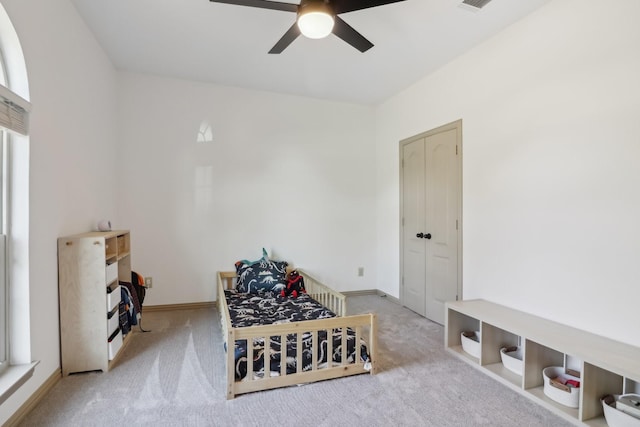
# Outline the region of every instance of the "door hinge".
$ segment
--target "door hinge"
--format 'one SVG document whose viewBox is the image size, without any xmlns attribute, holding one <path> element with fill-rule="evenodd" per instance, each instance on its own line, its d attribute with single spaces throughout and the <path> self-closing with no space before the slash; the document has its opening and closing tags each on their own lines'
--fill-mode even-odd
<svg viewBox="0 0 640 427">
<path fill-rule="evenodd" d="M 401 221 L 402 226 L 406 225 L 405 224 L 405 221 L 404 216 Z"/>
<path fill-rule="evenodd" d="M 458 220 L 456 220 L 456 230 L 458 230 Z"/>
<path fill-rule="evenodd" d="M 460 300 L 459 299 L 459 297 L 457 294 L 456 296 L 456 301 Z"/>
<path fill-rule="evenodd" d="M 456 153 L 454 154 L 458 155 L 458 147 L 456 144 Z"/>
<path fill-rule="evenodd" d="M 404 159 L 402 159 L 401 162 L 401 167 L 404 168 Z"/>
</svg>

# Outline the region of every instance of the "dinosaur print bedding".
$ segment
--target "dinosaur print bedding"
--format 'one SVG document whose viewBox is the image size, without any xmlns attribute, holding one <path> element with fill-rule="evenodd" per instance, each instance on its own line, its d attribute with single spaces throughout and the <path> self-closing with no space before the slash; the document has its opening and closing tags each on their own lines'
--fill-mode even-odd
<svg viewBox="0 0 640 427">
<path fill-rule="evenodd" d="M 306 294 L 301 294 L 296 298 L 282 297 L 276 292 L 265 292 L 258 294 L 241 293 L 234 290 L 224 290 L 229 312 L 232 327 L 248 327 L 258 325 L 277 324 L 335 317 L 336 315 Z M 246 340 L 236 340 L 235 345 L 235 380 L 241 380 L 247 375 L 247 345 Z M 270 338 L 270 369 L 271 375 L 277 375 L 281 370 L 281 348 L 280 337 L 275 336 Z M 253 341 L 253 369 L 257 376 L 261 376 L 264 370 L 264 338 L 258 338 Z M 286 370 L 287 374 L 295 373 L 297 369 L 296 363 L 297 343 L 295 333 L 287 336 L 286 361 L 287 365 Z M 303 364 L 302 371 L 312 370 L 312 334 L 304 333 L 302 338 L 303 352 Z M 318 336 L 319 349 L 317 362 L 319 366 L 327 363 L 327 331 L 319 331 Z M 332 361 L 338 363 L 342 361 L 342 346 L 341 331 L 337 328 L 332 335 L 333 344 Z M 353 363 L 355 355 L 355 332 L 349 328 L 347 332 L 347 360 Z M 369 359 L 364 341 L 361 340 L 361 360 L 366 363 Z"/>
</svg>

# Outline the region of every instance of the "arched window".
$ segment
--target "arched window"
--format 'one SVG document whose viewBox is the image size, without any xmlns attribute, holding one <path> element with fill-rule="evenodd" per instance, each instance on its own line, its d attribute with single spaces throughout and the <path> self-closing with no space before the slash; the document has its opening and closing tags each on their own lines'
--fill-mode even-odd
<svg viewBox="0 0 640 427">
<path fill-rule="evenodd" d="M 31 106 L 28 100 L 28 86 L 25 60 L 16 32 L 2 4 L 0 4 L 0 203 L 0 405 L 31 377 L 36 363 L 32 363 L 30 347 L 29 294 L 28 221 L 29 216 L 28 191 L 29 160 L 28 117 Z"/>
</svg>

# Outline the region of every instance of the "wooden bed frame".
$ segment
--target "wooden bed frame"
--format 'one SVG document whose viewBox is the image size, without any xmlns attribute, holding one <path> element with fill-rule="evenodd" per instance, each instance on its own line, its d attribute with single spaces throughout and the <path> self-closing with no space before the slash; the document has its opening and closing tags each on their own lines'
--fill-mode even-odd
<svg viewBox="0 0 640 427">
<path fill-rule="evenodd" d="M 296 270 L 303 276 L 306 290 L 310 296 L 335 313 L 338 317 L 300 322 L 232 328 L 224 290 L 235 288 L 236 272 L 218 272 L 218 306 L 221 318 L 222 331 L 226 346 L 227 399 L 231 399 L 240 394 L 366 373 L 375 374 L 376 370 L 377 330 L 377 322 L 376 315 L 371 313 L 359 315 L 346 316 L 346 297 L 340 293 L 331 289 L 303 271 Z M 263 337 L 266 343 L 270 341 L 270 337 L 277 336 L 284 343 L 288 334 L 297 334 L 296 372 L 286 374 L 286 363 L 281 363 L 280 372 L 273 376 L 270 370 L 270 363 L 265 363 L 262 378 L 254 375 L 252 357 L 247 358 L 247 374 L 242 381 L 235 381 L 234 344 L 236 340 L 247 340 L 247 354 L 253 354 L 253 339 Z M 370 370 L 365 369 L 365 364 L 358 356 L 353 364 L 346 361 L 346 351 L 342 355 L 342 361 L 339 365 L 334 362 L 321 367 L 317 364 L 318 332 L 330 329 L 342 329 L 342 347 L 346 348 L 347 328 L 351 328 L 355 332 L 357 348 L 354 354 L 359 355 L 361 351 L 361 337 L 368 341 L 367 349 L 370 359 Z M 312 334 L 312 351 L 313 357 L 312 370 L 302 372 L 302 334 L 307 332 Z M 264 360 L 269 360 L 271 350 L 267 344 L 265 348 Z M 332 353 L 333 341 L 328 339 L 327 355 Z M 286 344 L 281 347 L 286 349 Z"/>
</svg>

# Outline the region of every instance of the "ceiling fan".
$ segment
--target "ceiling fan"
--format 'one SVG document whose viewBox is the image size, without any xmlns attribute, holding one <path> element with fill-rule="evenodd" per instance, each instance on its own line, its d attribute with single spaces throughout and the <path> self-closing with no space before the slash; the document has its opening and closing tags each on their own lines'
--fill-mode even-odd
<svg viewBox="0 0 640 427">
<path fill-rule="evenodd" d="M 287 47 L 301 34 L 311 38 L 323 38 L 332 33 L 363 53 L 374 45 L 339 17 L 338 14 L 350 12 L 403 1 L 406 0 L 301 0 L 299 5 L 275 1 L 263 0 L 210 0 L 211 2 L 222 3 L 291 12 L 298 14 L 296 21 L 268 53 L 273 54 L 279 54 Z"/>
</svg>

